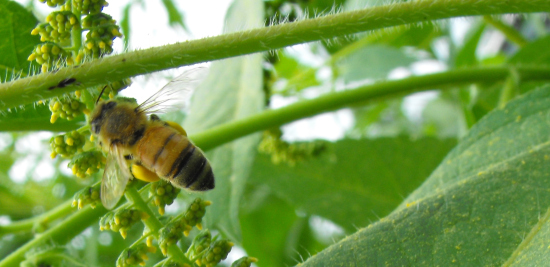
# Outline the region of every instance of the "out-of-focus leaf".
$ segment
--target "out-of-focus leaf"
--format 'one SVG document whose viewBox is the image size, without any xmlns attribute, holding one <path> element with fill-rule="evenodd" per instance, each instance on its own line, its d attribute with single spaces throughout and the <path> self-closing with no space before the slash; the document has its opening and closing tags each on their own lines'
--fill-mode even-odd
<svg viewBox="0 0 550 267">
<path fill-rule="evenodd" d="M 341 225 L 350 231 L 355 230 L 357 226 L 363 226 L 374 220 L 389 213 L 411 192 L 421 184 L 446 154 L 455 144 L 454 140 L 439 140 L 431 138 L 426 138 L 413 141 L 404 137 L 397 138 L 383 138 L 371 140 L 345 140 L 327 144 L 327 149 L 321 156 L 297 163 L 296 166 L 278 165 L 273 165 L 268 157 L 264 155 L 258 156 L 251 175 L 251 181 L 258 184 L 267 184 L 278 195 L 294 204 L 300 209 L 312 214 L 318 214 Z"/>
<path fill-rule="evenodd" d="M 214 62 L 206 79 L 195 92 L 190 107 L 190 111 L 185 123 L 187 129 L 191 133 L 203 130 L 260 112 L 264 107 L 262 60 L 261 54 L 256 54 Z M 260 137 L 257 133 L 225 145 L 206 153 L 212 164 L 216 180 L 216 188 L 202 196 L 214 202 L 206 216 L 206 222 L 209 227 L 216 227 L 232 240 L 238 242 L 240 241 L 240 228 L 238 218 L 238 209 L 243 190 L 253 162 Z M 231 32 L 242 29 L 243 25 L 251 26 L 263 24 L 263 2 L 258 0 L 238 0 L 233 3 L 228 12 L 225 32 Z M 244 14 L 242 10 L 248 10 Z"/>
<path fill-rule="evenodd" d="M 288 56 L 284 53 L 279 53 L 279 59 L 275 65 L 276 74 L 279 78 L 283 78 L 287 80 L 287 84 L 285 86 L 285 90 L 298 91 L 307 87 L 316 86 L 320 84 L 315 75 L 317 70 L 313 68 L 300 64 L 297 60 L 293 58 Z"/>
<path fill-rule="evenodd" d="M 450 99 L 442 97 L 438 97 L 428 103 L 422 113 L 423 122 L 427 127 L 432 129 L 425 133 L 431 136 L 437 136 L 441 138 L 457 138 L 462 136 L 466 133 L 467 129 L 466 123 L 460 103 L 457 101 L 451 101 Z"/>
<path fill-rule="evenodd" d="M 271 194 L 269 188 L 257 188 L 244 200 L 245 205 L 240 216 L 241 221 L 243 241 L 242 245 L 248 254 L 260 259 L 257 266 L 288 266 L 296 264 L 286 250 L 288 237 L 292 227 L 298 218 L 296 214 L 295 209 L 284 201 Z M 271 231 L 266 231 L 266 229 L 274 229 Z"/>
<path fill-rule="evenodd" d="M 31 70 L 31 66 L 38 70 L 38 65 L 27 60 L 31 53 L 35 45 L 39 43 L 39 36 L 31 36 L 31 32 L 38 22 L 34 15 L 19 4 L 13 1 L 5 0 L 0 0 L 0 36 L 2 36 L 2 41 L 0 45 L 0 69 L 2 73 L 0 80 L 11 80 L 13 76 L 21 74 L 25 75 L 29 75 Z"/>
<path fill-rule="evenodd" d="M 40 130 L 61 132 L 74 130 L 84 125 L 85 123 L 83 115 L 77 117 L 73 120 L 69 121 L 64 119 L 58 119 L 54 124 L 50 123 L 51 112 L 47 105 L 29 105 L 13 111 L 8 111 L 0 113 L 0 132 L 5 131 L 40 131 Z"/>
<path fill-rule="evenodd" d="M 130 35 L 130 31 L 131 31 L 129 23 L 130 19 L 130 10 L 133 4 L 132 3 L 128 3 L 123 9 L 122 18 L 120 21 L 120 26 L 122 30 L 123 36 L 123 45 L 125 50 L 129 49 Z"/>
<path fill-rule="evenodd" d="M 473 66 L 478 64 L 476 53 L 481 37 L 484 32 L 486 24 L 484 23 L 480 23 L 471 29 L 471 33 L 466 37 L 466 41 L 456 54 L 455 63 L 455 67 Z"/>
<path fill-rule="evenodd" d="M 414 62 L 414 58 L 400 50 L 395 48 L 379 45 L 371 45 L 363 48 L 341 58 L 336 63 L 337 71 L 346 83 L 355 81 L 359 81 L 367 79 L 386 79 L 390 71 L 398 67 L 407 66 Z"/>
<path fill-rule="evenodd" d="M 187 29 L 184 22 L 184 18 L 182 13 L 181 12 L 176 6 L 173 1 L 174 0 L 162 0 L 163 3 L 166 9 L 167 10 L 169 23 L 172 27 L 176 25 L 180 25 L 183 29 L 187 31 Z"/>
<path fill-rule="evenodd" d="M 309 259 L 301 266 L 320 266 L 377 265 L 381 262 L 389 266 L 449 266 L 453 265 L 470 266 L 500 266 L 506 262 L 521 266 L 537 266 L 536 262 L 545 259 L 539 255 L 546 255 L 548 249 L 546 243 L 550 202 L 550 125 L 548 121 L 550 114 L 550 87 L 546 86 L 508 103 L 504 108 L 495 110 L 479 121 L 444 160 L 423 185 L 413 192 L 392 214 L 361 230 Z"/>
<path fill-rule="evenodd" d="M 548 64 L 550 61 L 550 52 L 548 48 L 550 45 L 550 35 L 548 36 L 542 37 L 533 42 L 528 44 L 523 47 L 513 56 L 509 59 L 508 63 L 521 64 Z"/>
</svg>

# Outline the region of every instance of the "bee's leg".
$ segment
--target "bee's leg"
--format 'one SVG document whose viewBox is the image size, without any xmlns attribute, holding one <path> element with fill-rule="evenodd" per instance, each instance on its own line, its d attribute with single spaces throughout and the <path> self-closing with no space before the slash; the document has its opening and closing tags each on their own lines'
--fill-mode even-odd
<svg viewBox="0 0 550 267">
<path fill-rule="evenodd" d="M 181 134 L 185 136 L 187 136 L 187 134 L 185 130 L 184 131 L 183 127 L 176 123 L 171 121 L 166 121 L 167 126 L 169 126 L 173 128 L 179 132 Z"/>
<path fill-rule="evenodd" d="M 137 179 L 147 182 L 155 182 L 159 180 L 159 176 L 155 173 L 144 167 L 138 164 L 132 164 L 131 169 L 133 176 Z"/>
</svg>

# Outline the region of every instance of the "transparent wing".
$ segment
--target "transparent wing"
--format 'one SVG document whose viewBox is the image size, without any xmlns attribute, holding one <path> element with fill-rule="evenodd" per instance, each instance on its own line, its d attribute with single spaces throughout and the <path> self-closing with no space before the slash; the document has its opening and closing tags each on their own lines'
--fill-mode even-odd
<svg viewBox="0 0 550 267">
<path fill-rule="evenodd" d="M 125 188 L 131 175 L 128 169 L 128 166 L 122 154 L 116 146 L 114 146 L 108 155 L 101 186 L 101 200 L 104 207 L 108 209 L 114 208 L 124 193 Z"/>
<path fill-rule="evenodd" d="M 163 112 L 170 108 L 176 100 L 188 101 L 193 91 L 203 79 L 206 75 L 208 69 L 204 67 L 195 67 L 184 72 L 172 80 L 145 101 L 138 106 L 139 111 L 149 114 Z"/>
</svg>

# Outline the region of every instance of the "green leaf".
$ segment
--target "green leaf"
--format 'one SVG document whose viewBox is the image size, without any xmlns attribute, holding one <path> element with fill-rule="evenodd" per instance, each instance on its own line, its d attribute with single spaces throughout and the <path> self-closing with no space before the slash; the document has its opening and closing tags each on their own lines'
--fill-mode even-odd
<svg viewBox="0 0 550 267">
<path fill-rule="evenodd" d="M 287 240 L 291 230 L 295 222 L 298 218 L 294 208 L 284 201 L 271 194 L 269 188 L 254 188 L 254 192 L 242 202 L 245 204 L 240 217 L 242 226 L 243 241 L 242 245 L 248 254 L 260 259 L 259 266 L 289 266 L 296 263 L 292 258 L 292 252 L 287 251 Z M 275 231 L 266 231 L 266 229 L 278 229 Z"/>
<path fill-rule="evenodd" d="M 379 45 L 370 45 L 362 48 L 341 58 L 336 62 L 336 66 L 340 77 L 341 77 L 347 82 L 358 81 L 366 79 L 382 79 L 387 78 L 388 73 L 395 68 L 403 66 L 407 66 L 415 61 L 414 57 L 409 56 L 399 49 L 391 47 Z"/>
<path fill-rule="evenodd" d="M 414 141 L 404 137 L 397 138 L 384 138 L 372 140 L 342 140 L 335 143 L 328 143 L 326 150 L 321 156 L 297 163 L 295 167 L 284 165 L 273 165 L 268 157 L 264 155 L 258 157 L 254 165 L 250 180 L 258 184 L 267 184 L 278 195 L 296 205 L 298 209 L 305 211 L 311 214 L 317 214 L 335 222 L 350 231 L 354 231 L 357 226 L 366 225 L 393 210 L 403 199 L 407 195 L 420 185 L 437 165 L 448 151 L 454 146 L 455 142 L 451 140 L 443 141 L 431 138 L 420 139 Z"/>
<path fill-rule="evenodd" d="M 550 36 L 546 36 L 540 38 L 535 41 L 528 44 L 523 47 L 513 56 L 509 59 L 509 63 L 518 64 L 518 63 L 529 64 L 548 64 L 550 61 L 550 52 L 548 48 L 550 45 Z"/>
<path fill-rule="evenodd" d="M 29 72 L 32 65 L 36 70 L 39 66 L 26 60 L 30 55 L 35 45 L 39 43 L 39 36 L 31 36 L 31 32 L 38 22 L 34 15 L 19 4 L 13 1 L 5 0 L 0 0 L 0 36 L 2 36 L 2 41 L 0 44 L 0 67 L 2 74 L 1 80 L 7 79 L 11 80 L 13 75 L 17 75 L 21 74 L 24 76 L 31 74 Z"/>
<path fill-rule="evenodd" d="M 503 109 L 494 110 L 481 120 L 446 158 L 422 186 L 412 194 L 390 215 L 332 246 L 308 260 L 303 266 L 316 266 L 322 263 L 327 266 L 347 266 L 358 262 L 364 265 L 376 265 L 380 263 L 391 266 L 405 265 L 448 266 L 455 264 L 465 266 L 497 266 L 507 262 L 517 262 L 518 266 L 535 265 L 540 258 L 525 258 L 525 256 L 547 254 L 547 245 L 540 245 L 542 240 L 547 240 L 548 210 L 550 206 L 550 146 L 550 125 L 547 120 L 550 115 L 550 87 L 546 86 L 508 103 Z"/>
<path fill-rule="evenodd" d="M 224 123 L 255 114 L 263 110 L 264 106 L 262 62 L 262 57 L 259 53 L 254 55 L 234 58 L 212 63 L 208 77 L 195 92 L 185 124 L 190 133 L 201 131 Z M 240 201 L 249 172 L 254 159 L 260 137 L 257 133 L 225 145 L 206 154 L 211 161 L 216 179 L 216 188 L 202 196 L 213 203 L 205 217 L 209 227 L 215 226 L 233 241 L 240 242 L 240 227 L 238 219 L 238 210 Z M 228 12 L 226 32 L 233 32 L 243 25 L 252 26 L 261 24 L 263 20 L 263 2 L 256 0 L 238 0 L 233 3 Z M 245 14 L 240 11 L 247 10 Z"/>
<path fill-rule="evenodd" d="M 480 23 L 472 28 L 470 34 L 465 38 L 467 39 L 463 46 L 459 50 L 455 58 L 455 66 L 457 67 L 470 66 L 474 66 L 478 64 L 477 56 L 476 53 L 481 37 L 484 32 L 486 24 L 484 23 Z"/>
<path fill-rule="evenodd" d="M 180 25 L 183 29 L 187 31 L 187 29 L 184 22 L 184 18 L 182 13 L 178 9 L 174 3 L 173 0 L 162 0 L 163 3 L 167 11 L 168 15 L 168 19 L 169 23 L 171 26 Z"/>
<path fill-rule="evenodd" d="M 130 20 L 130 10 L 133 5 L 133 3 L 128 3 L 123 9 L 122 19 L 120 21 L 120 26 L 122 30 L 123 36 L 123 41 L 124 49 L 128 51 L 130 39 L 130 33 L 131 29 L 129 24 Z"/>
<path fill-rule="evenodd" d="M 63 119 L 58 119 L 54 124 L 50 123 L 51 112 L 47 105 L 42 105 L 30 105 L 8 112 L 2 112 L 0 115 L 0 132 L 5 131 L 41 131 L 39 130 L 62 132 L 74 130 L 82 126 L 84 126 L 85 122 L 83 114 L 71 121 Z"/>
</svg>

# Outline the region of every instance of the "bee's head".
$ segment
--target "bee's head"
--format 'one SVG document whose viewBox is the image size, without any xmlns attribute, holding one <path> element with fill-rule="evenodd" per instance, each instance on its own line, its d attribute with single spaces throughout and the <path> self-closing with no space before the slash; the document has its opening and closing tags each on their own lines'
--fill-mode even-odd
<svg viewBox="0 0 550 267">
<path fill-rule="evenodd" d="M 90 125 L 92 133 L 97 134 L 99 134 L 102 125 L 107 115 L 117 104 L 117 102 L 113 100 L 111 100 L 107 101 L 99 102 L 97 106 L 95 108 L 90 117 Z"/>
</svg>

